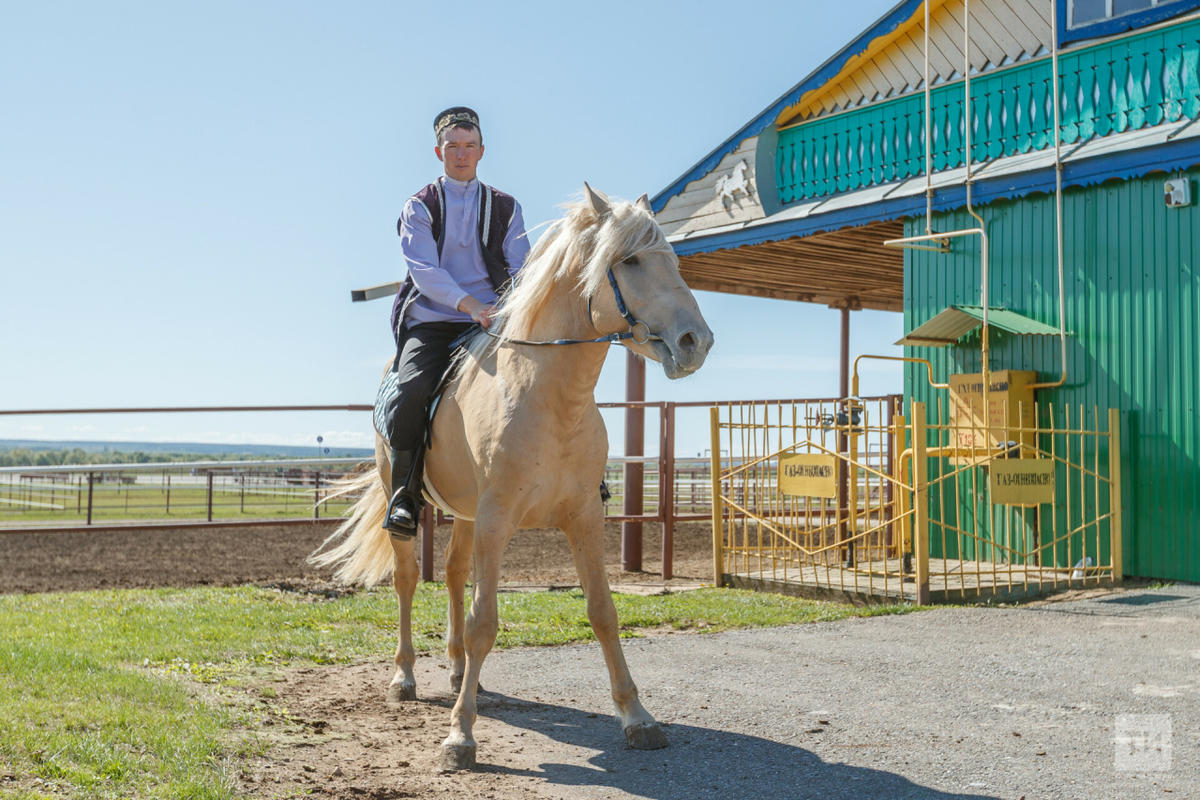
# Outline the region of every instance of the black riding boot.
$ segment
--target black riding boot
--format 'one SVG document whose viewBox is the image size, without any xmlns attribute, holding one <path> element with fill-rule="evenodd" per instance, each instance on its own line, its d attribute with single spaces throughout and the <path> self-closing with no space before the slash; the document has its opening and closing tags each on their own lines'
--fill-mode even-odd
<svg viewBox="0 0 1200 800">
<path fill-rule="evenodd" d="M 411 487 L 415 453 L 411 450 L 391 450 L 391 484 L 393 492 L 385 517 L 383 526 L 393 537 L 406 540 L 414 537 L 417 531 L 420 508 L 419 494 L 414 494 Z"/>
</svg>

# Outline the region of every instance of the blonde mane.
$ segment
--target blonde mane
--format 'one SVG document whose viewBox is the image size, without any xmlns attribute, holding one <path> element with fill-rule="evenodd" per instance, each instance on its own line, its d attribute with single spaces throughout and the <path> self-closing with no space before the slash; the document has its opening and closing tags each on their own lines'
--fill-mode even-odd
<svg viewBox="0 0 1200 800">
<path fill-rule="evenodd" d="M 550 226 L 531 251 L 509 290 L 499 303 L 493 316 L 494 337 L 480 331 L 456 359 L 460 368 L 477 361 L 492 349 L 512 338 L 542 313 L 556 286 L 571 281 L 581 297 L 591 297 L 606 282 L 608 267 L 646 251 L 671 251 L 671 247 L 653 215 L 629 202 L 618 200 L 612 202 L 608 213 L 600 217 L 586 200 L 563 205 L 565 215 Z"/>
</svg>

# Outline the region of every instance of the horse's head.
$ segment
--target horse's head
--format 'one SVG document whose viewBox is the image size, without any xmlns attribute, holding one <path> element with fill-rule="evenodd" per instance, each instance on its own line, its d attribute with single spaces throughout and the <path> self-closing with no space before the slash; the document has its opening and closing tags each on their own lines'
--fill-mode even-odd
<svg viewBox="0 0 1200 800">
<path fill-rule="evenodd" d="M 581 281 L 589 299 L 589 314 L 593 325 L 602 332 L 632 330 L 634 336 L 622 343 L 631 350 L 662 364 L 666 375 L 674 380 L 700 369 L 714 340 L 691 292 L 680 275 L 677 257 L 654 218 L 648 199 L 643 195 L 636 203 L 614 202 L 585 184 L 586 208 L 594 218 L 593 259 Z"/>
</svg>

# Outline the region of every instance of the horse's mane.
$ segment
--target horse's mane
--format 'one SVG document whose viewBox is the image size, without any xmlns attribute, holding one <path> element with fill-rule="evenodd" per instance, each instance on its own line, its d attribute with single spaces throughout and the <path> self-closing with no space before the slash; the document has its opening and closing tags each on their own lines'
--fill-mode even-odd
<svg viewBox="0 0 1200 800">
<path fill-rule="evenodd" d="M 656 250 L 670 251 L 671 247 L 652 214 L 634 204 L 621 200 L 612 201 L 606 214 L 598 216 L 587 199 L 563 205 L 565 215 L 550 225 L 531 251 L 509 290 L 500 301 L 493 316 L 492 337 L 481 330 L 456 359 L 459 372 L 476 363 L 491 349 L 516 336 L 516 332 L 538 317 L 543 311 L 556 285 L 572 281 L 581 297 L 590 297 L 606 282 L 608 267 L 639 253 Z"/>
</svg>

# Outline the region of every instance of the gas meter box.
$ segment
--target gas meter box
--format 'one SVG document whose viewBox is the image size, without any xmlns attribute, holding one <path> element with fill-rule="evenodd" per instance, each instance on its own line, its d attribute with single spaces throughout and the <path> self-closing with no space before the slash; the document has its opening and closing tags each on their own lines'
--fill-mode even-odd
<svg viewBox="0 0 1200 800">
<path fill-rule="evenodd" d="M 986 419 L 983 407 L 983 377 L 981 373 L 950 375 L 950 415 L 952 442 L 957 448 L 967 451 L 950 459 L 954 466 L 984 461 L 990 451 L 1009 445 L 1008 457 L 1036 457 L 1036 411 L 1032 386 L 1036 381 L 1036 371 L 1004 370 L 989 373 L 988 404 Z"/>
</svg>

